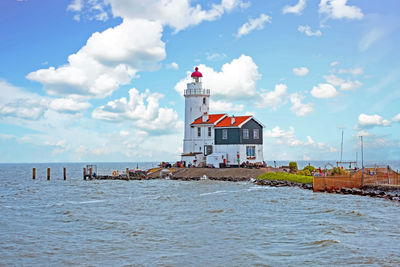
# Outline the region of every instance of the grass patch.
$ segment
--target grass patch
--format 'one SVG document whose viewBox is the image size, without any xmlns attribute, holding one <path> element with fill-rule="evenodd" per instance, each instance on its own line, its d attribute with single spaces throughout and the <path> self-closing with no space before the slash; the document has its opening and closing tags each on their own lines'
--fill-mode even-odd
<svg viewBox="0 0 400 267">
<path fill-rule="evenodd" d="M 272 173 L 266 173 L 259 176 L 258 179 L 269 180 L 274 180 L 287 181 L 301 183 L 305 184 L 306 183 L 313 183 L 313 177 L 311 176 L 298 175 L 294 174 L 284 173 L 274 173 L 270 172 Z"/>
</svg>

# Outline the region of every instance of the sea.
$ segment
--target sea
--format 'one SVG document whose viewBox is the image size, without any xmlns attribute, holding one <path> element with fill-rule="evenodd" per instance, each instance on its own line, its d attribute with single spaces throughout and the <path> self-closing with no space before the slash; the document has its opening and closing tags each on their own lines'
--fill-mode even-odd
<svg viewBox="0 0 400 267">
<path fill-rule="evenodd" d="M 400 266 L 400 202 L 352 195 L 317 193 L 299 188 L 258 186 L 250 182 L 226 182 L 206 180 L 192 181 L 158 180 L 139 181 L 83 180 L 82 171 L 87 163 L 28 163 L 24 164 L 0 164 L 0 266 L 66 266 L 70 265 L 99 266 L 297 266 L 301 265 L 324 266 L 341 265 Z M 123 170 L 128 167 L 144 169 L 155 167 L 158 163 L 94 163 L 100 171 Z M 323 167 L 330 162 L 305 162 L 298 162 L 300 168 L 308 164 Z M 364 164 L 390 165 L 393 169 L 400 168 L 399 161 Z M 51 180 L 46 179 L 46 168 L 51 168 Z M 67 169 L 67 181 L 63 180 L 63 167 Z M 36 168 L 36 180 L 32 180 L 32 168 Z M 279 166 L 289 162 L 277 162 Z"/>
</svg>

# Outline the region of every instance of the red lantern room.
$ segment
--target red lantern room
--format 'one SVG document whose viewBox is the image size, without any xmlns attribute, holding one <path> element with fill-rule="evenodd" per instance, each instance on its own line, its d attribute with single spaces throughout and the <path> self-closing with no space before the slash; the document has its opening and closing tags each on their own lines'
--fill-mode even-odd
<svg viewBox="0 0 400 267">
<path fill-rule="evenodd" d="M 202 73 L 198 71 L 198 67 L 195 67 L 195 71 L 191 74 L 191 77 L 195 80 L 193 81 L 198 82 L 202 80 L 199 78 L 203 77 Z"/>
</svg>

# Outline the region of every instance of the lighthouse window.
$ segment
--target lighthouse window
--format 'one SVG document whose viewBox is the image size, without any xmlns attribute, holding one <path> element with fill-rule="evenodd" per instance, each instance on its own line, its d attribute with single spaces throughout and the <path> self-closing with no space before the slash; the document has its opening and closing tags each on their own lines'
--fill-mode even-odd
<svg viewBox="0 0 400 267">
<path fill-rule="evenodd" d="M 208 127 L 208 137 L 211 137 L 212 133 L 211 131 L 211 127 Z"/>
<path fill-rule="evenodd" d="M 227 129 L 223 129 L 222 132 L 222 139 L 227 139 L 228 138 L 228 134 Z"/>
<path fill-rule="evenodd" d="M 199 127 L 200 128 L 196 128 L 198 129 L 197 132 L 198 137 L 201 137 L 201 128 Z"/>
<path fill-rule="evenodd" d="M 206 98 L 204 96 L 203 100 L 203 104 L 206 104 Z"/>
</svg>

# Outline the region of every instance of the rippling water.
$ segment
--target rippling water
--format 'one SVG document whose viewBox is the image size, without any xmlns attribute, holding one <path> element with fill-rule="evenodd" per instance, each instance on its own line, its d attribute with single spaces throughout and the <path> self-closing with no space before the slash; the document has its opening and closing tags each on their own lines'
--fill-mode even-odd
<svg viewBox="0 0 400 267">
<path fill-rule="evenodd" d="M 277 188 L 257 186 L 251 183 L 220 182 L 207 180 L 186 182 L 167 180 L 137 181 L 83 181 L 81 175 L 82 164 L 67 164 L 68 177 L 67 181 L 60 180 L 62 164 L 35 164 L 39 176 L 37 180 L 31 180 L 31 164 L 0 164 L 0 265 L 125 265 L 129 264 L 150 266 L 161 265 L 185 266 L 268 265 L 333 265 L 366 264 L 396 266 L 400 265 L 400 206 L 398 202 L 359 196 L 318 193 L 296 188 Z M 52 181 L 44 180 L 46 166 L 52 166 Z M 123 169 L 126 165 L 113 163 L 107 167 Z"/>
</svg>

